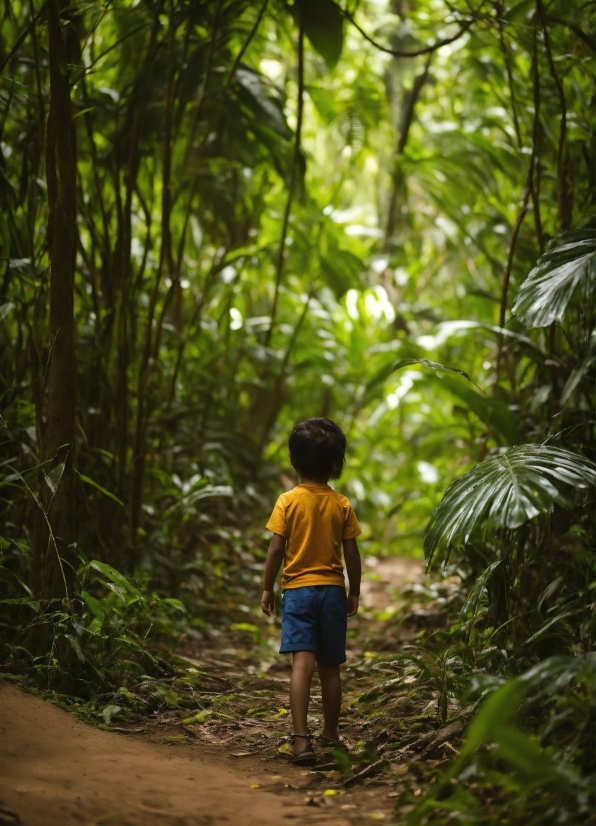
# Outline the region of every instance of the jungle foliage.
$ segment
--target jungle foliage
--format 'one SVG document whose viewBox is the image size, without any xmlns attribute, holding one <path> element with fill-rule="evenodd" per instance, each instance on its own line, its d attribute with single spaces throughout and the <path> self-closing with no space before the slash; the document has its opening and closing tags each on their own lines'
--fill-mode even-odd
<svg viewBox="0 0 596 826">
<path fill-rule="evenodd" d="M 416 663 L 397 653 L 389 665 L 420 680 L 436 701 L 430 726 L 442 731 L 458 708 L 461 732 L 471 722 L 457 758 L 431 776 L 420 799 L 406 790 L 398 802 L 411 822 L 592 822 L 594 756 L 587 711 L 593 707 L 594 583 L 594 396 L 596 249 L 594 229 L 594 42 L 591 4 L 538 0 L 342 2 L 331 0 L 129 0 L 77 2 L 6 0 L 0 22 L 0 320 L 2 637 L 7 671 L 32 666 L 45 682 L 87 699 L 116 690 L 122 704 L 145 679 L 172 679 L 178 667 L 165 653 L 181 638 L 201 641 L 214 629 L 247 620 L 237 606 L 260 581 L 264 549 L 263 518 L 280 486 L 293 484 L 284 441 L 293 422 L 312 415 L 330 415 L 345 428 L 351 448 L 340 486 L 353 501 L 364 529 L 362 548 L 372 554 L 420 555 L 461 582 L 444 627 L 421 639 Z M 391 679 L 360 707 L 392 697 L 397 684 Z"/>
</svg>

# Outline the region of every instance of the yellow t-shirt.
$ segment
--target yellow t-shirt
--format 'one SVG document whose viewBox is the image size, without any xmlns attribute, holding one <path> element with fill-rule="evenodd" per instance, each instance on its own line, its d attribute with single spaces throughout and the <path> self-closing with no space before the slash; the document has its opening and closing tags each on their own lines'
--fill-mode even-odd
<svg viewBox="0 0 596 826">
<path fill-rule="evenodd" d="M 349 500 L 336 492 L 326 484 L 309 483 L 300 485 L 279 497 L 266 527 L 273 532 L 287 538 L 281 587 L 285 589 L 317 585 L 345 585 L 341 552 L 342 540 L 354 538 L 362 533 Z"/>
</svg>

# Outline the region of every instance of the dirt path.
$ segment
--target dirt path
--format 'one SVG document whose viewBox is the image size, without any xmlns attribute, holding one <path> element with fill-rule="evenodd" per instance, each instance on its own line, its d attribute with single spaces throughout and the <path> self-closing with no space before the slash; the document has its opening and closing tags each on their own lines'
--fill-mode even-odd
<svg viewBox="0 0 596 826">
<path fill-rule="evenodd" d="M 0 824 L 208 824 L 264 826 L 295 822 L 325 826 L 356 826 L 394 819 L 395 777 L 368 778 L 356 787 L 344 786 L 341 771 L 328 771 L 322 755 L 316 770 L 299 770 L 276 755 L 280 735 L 288 733 L 288 704 L 289 660 L 274 654 L 261 662 L 256 647 L 221 638 L 214 644 L 189 645 L 182 654 L 199 668 L 205 680 L 212 674 L 214 699 L 196 719 L 188 720 L 189 712 L 177 710 L 155 713 L 140 725 L 125 724 L 126 734 L 99 730 L 49 703 L 0 681 Z M 378 619 L 379 612 L 397 610 L 403 588 L 423 580 L 423 564 L 413 560 L 372 560 L 364 577 L 362 607 L 349 642 L 349 662 L 354 662 L 370 651 L 395 651 L 415 633 L 415 626 L 389 626 Z M 353 670 L 344 673 L 345 698 L 341 732 L 350 749 L 365 742 L 371 721 L 350 714 L 349 700 L 374 684 Z M 321 725 L 320 690 L 315 679 L 309 723 L 314 732 Z"/>
<path fill-rule="evenodd" d="M 338 811 L 332 814 L 304 804 L 304 792 L 287 788 L 284 775 L 256 760 L 244 764 L 208 747 L 168 745 L 145 741 L 142 737 L 105 732 L 89 726 L 50 704 L 9 685 L 0 685 L 0 816 L 4 823 L 39 824 L 195 824 L 199 826 L 246 823 L 265 826 L 298 820 L 309 824 L 346 823 Z"/>
</svg>

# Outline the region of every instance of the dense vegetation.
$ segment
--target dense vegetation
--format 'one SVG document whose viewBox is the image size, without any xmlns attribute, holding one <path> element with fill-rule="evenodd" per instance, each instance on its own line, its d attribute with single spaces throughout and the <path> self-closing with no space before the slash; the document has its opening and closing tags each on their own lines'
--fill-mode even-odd
<svg viewBox="0 0 596 826">
<path fill-rule="evenodd" d="M 459 756 L 407 808 L 412 822 L 589 823 L 593 811 L 594 479 L 594 140 L 593 23 L 590 4 L 499 0 L 335 3 L 331 0 L 187 0 L 66 3 L 7 1 L 1 18 L 0 221 L 0 345 L 3 660 L 7 671 L 34 669 L 47 683 L 84 698 L 124 686 L 131 693 L 138 675 L 170 675 L 175 666 L 165 653 L 180 636 L 200 640 L 213 626 L 241 621 L 236 595 L 256 587 L 264 551 L 263 518 L 280 486 L 293 484 L 284 442 L 291 423 L 311 415 L 330 415 L 342 424 L 349 438 L 349 461 L 339 486 L 351 497 L 365 530 L 361 547 L 369 554 L 421 555 L 462 582 L 449 604 L 449 620 L 415 653 L 387 657 L 388 668 L 434 685 L 436 726 L 448 724 L 456 702 L 469 729 Z M 391 718 L 394 678 L 370 697 Z"/>
</svg>

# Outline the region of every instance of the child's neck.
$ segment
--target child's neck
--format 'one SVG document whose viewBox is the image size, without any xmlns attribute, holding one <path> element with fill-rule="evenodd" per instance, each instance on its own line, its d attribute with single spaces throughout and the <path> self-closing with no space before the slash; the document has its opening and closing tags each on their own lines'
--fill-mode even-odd
<svg viewBox="0 0 596 826">
<path fill-rule="evenodd" d="M 303 476 L 299 476 L 301 484 L 322 485 L 328 485 L 328 480 L 311 479 Z"/>
</svg>

